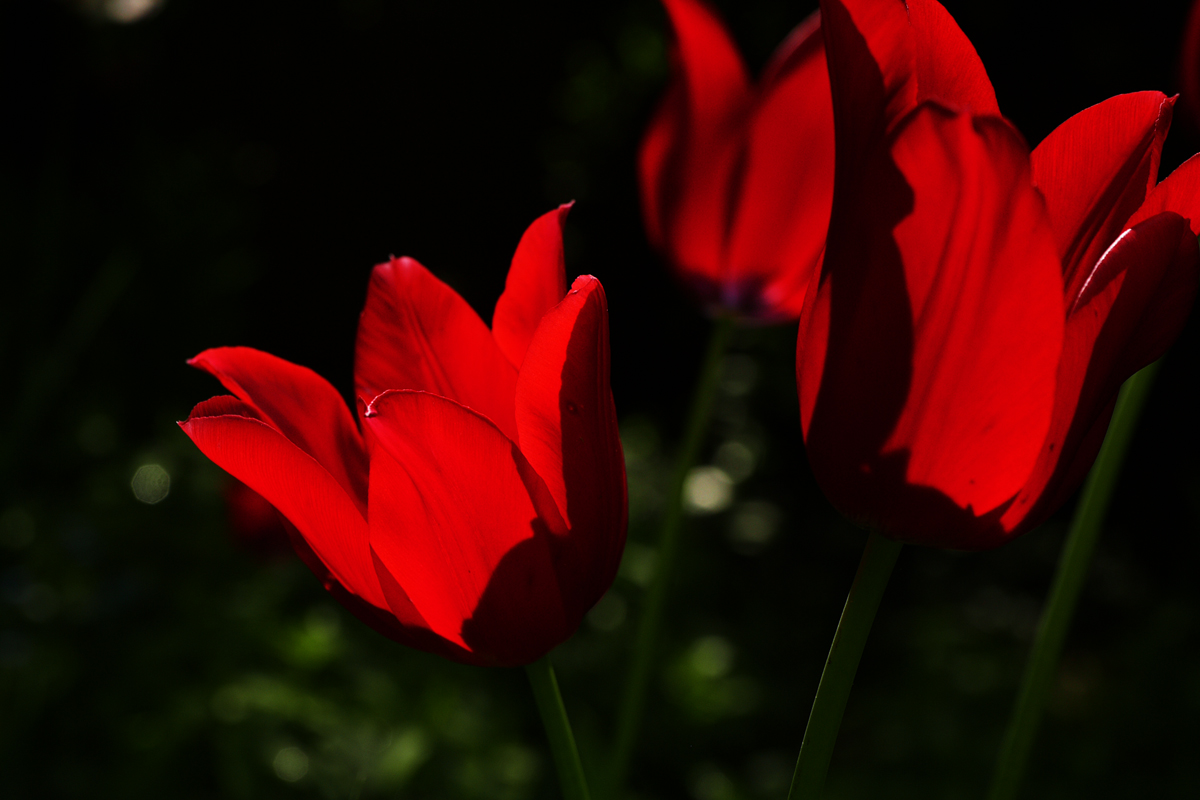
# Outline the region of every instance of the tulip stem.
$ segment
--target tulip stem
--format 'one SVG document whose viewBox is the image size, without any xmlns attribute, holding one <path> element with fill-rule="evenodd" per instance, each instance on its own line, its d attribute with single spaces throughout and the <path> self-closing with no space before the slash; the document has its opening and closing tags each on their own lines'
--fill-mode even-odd
<svg viewBox="0 0 1200 800">
<path fill-rule="evenodd" d="M 722 360 L 735 324 L 732 318 L 722 317 L 715 321 L 705 357 L 693 396 L 664 511 L 654 575 L 640 620 L 630 669 L 618 713 L 616 743 L 609 778 L 609 791 L 614 798 L 620 795 L 626 778 L 643 715 L 648 688 L 655 662 L 673 564 L 676 557 L 682 518 L 683 490 L 687 474 L 696 462 L 707 431 L 720 376 Z"/>
<path fill-rule="evenodd" d="M 788 796 L 788 800 L 819 800 L 838 733 L 857 669 L 877 611 L 902 545 L 877 533 L 871 532 L 834 636 L 812 706 Z"/>
<path fill-rule="evenodd" d="M 547 655 L 525 667 L 546 732 L 559 780 L 564 800 L 590 800 L 590 795 L 573 733 L 559 689 L 554 670 Z"/>
<path fill-rule="evenodd" d="M 1121 466 L 1142 408 L 1151 388 L 1158 365 L 1157 361 L 1132 376 L 1121 389 L 1109 427 L 1095 463 L 1087 478 L 1038 627 L 1000 753 L 988 796 L 989 800 L 1010 800 L 1017 796 L 1049 692 L 1056 674 L 1066 635 L 1091 563 L 1093 553 Z"/>
</svg>

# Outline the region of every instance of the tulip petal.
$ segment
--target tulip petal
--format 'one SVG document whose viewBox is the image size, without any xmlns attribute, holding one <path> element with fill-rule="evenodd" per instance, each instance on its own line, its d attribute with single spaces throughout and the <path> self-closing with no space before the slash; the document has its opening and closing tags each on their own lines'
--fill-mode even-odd
<svg viewBox="0 0 1200 800">
<path fill-rule="evenodd" d="M 730 232 L 728 261 L 729 271 L 722 279 L 723 307 L 740 308 L 759 321 L 796 319 L 803 309 L 805 292 L 817 267 L 824 245 L 833 193 L 834 136 L 830 90 L 818 13 L 811 16 L 786 41 L 764 81 L 749 124 L 733 207 L 735 216 Z"/>
<path fill-rule="evenodd" d="M 1120 233 L 1155 184 L 1162 147 L 1171 119 L 1174 100 L 1157 91 L 1114 96 L 1073 116 L 1049 134 L 1031 155 L 1034 181 L 1043 194 L 1059 248 L 1068 296 L 1075 296 L 1088 271 Z"/>
<path fill-rule="evenodd" d="M 388 591 L 389 586 L 383 583 L 383 576 L 377 573 L 386 602 L 386 607 L 378 607 L 353 594 L 340 583 L 293 524 L 285 519 L 284 526 L 299 558 L 314 573 L 331 596 L 358 619 L 381 635 L 406 646 L 437 654 L 454 660 L 472 663 L 470 654 L 433 633 L 402 592 Z"/>
<path fill-rule="evenodd" d="M 381 445 L 372 454 L 370 489 L 370 542 L 382 568 L 393 577 L 434 632 L 491 664 L 514 665 L 534 661 L 569 635 L 549 540 L 565 528 L 543 483 L 514 444 L 491 421 L 449 399 L 421 392 L 390 391 L 374 399 L 363 420 Z"/>
<path fill-rule="evenodd" d="M 1194 234 L 1200 236 L 1200 153 L 1190 158 L 1150 191 L 1145 201 L 1127 223 L 1127 227 L 1131 227 L 1147 219 L 1164 211 L 1172 211 L 1187 219 Z"/>
<path fill-rule="evenodd" d="M 670 183 L 679 178 L 680 169 L 677 165 L 679 143 L 686 121 L 686 97 L 682 83 L 674 80 L 668 87 L 647 127 L 640 144 L 637 159 L 641 205 L 645 231 L 652 246 L 660 250 L 667 250 L 668 202 L 673 206 L 682 193 Z"/>
<path fill-rule="evenodd" d="M 906 0 L 911 24 L 915 34 L 918 89 L 917 102 L 933 100 L 977 114 L 1000 115 L 993 86 L 974 47 L 945 8 L 935 0 Z"/>
<path fill-rule="evenodd" d="M 984 514 L 1009 499 L 1027 475 L 1048 427 L 1063 330 L 1058 262 L 1041 200 L 1029 184 L 1028 155 L 1017 133 L 995 118 L 952 117 L 933 109 L 917 116 L 892 146 L 893 157 L 915 192 L 915 212 L 895 229 L 895 242 L 902 256 L 914 323 L 914 368 L 908 403 L 884 450 L 909 450 L 908 481 L 938 488 L 960 505 Z"/>
<path fill-rule="evenodd" d="M 206 350 L 190 360 L 188 364 L 208 372 L 254 410 L 252 416 L 272 426 L 294 445 L 314 459 L 339 483 L 365 516 L 366 503 L 367 465 L 363 440 L 345 401 L 331 384 L 313 371 L 267 353 L 246 347 L 225 347 Z"/>
<path fill-rule="evenodd" d="M 750 82 L 744 64 L 724 25 L 711 6 L 700 0 L 663 0 L 675 34 L 675 47 L 677 52 L 679 76 L 687 94 L 691 123 L 715 130 L 730 121 L 730 112 L 747 102 Z"/>
<path fill-rule="evenodd" d="M 522 237 L 507 276 L 505 289 L 495 307 L 492 324 L 492 332 L 498 346 L 513 366 L 519 370 L 537 328 L 545 314 L 562 300 L 567 291 L 562 236 L 564 225 L 572 204 L 565 204 L 533 221 Z"/>
<path fill-rule="evenodd" d="M 834 111 L 838 184 L 852 183 L 861 170 L 863 158 L 873 151 L 887 130 L 917 104 L 917 79 L 914 37 L 904 3 L 898 0 L 822 0 L 821 11 Z"/>
<path fill-rule="evenodd" d="M 367 522 L 356 500 L 326 467 L 260 416 L 258 409 L 239 399 L 223 395 L 199 404 L 180 426 L 207 457 L 268 501 L 296 528 L 331 576 L 351 593 L 377 608 L 388 608 L 370 558 Z"/>
<path fill-rule="evenodd" d="M 580 276 L 562 302 L 546 316 L 536 334 L 518 380 L 516 405 L 521 451 L 544 481 L 570 531 L 555 542 L 557 563 L 569 619 L 577 620 L 597 601 L 614 579 L 623 549 L 627 515 L 624 461 L 609 380 L 609 342 L 606 297 L 600 282 L 591 276 Z"/>
<path fill-rule="evenodd" d="M 1200 249 L 1185 219 L 1174 213 L 1164 211 L 1125 231 L 1091 270 L 1068 315 L 1053 423 L 1034 474 L 1003 520 L 1005 526 L 1018 532 L 1033 528 L 1063 503 L 1084 479 L 1101 445 L 1119 388 L 1130 375 L 1160 357 L 1181 331 L 1190 311 L 1200 277 Z"/>
<path fill-rule="evenodd" d="M 404 590 L 383 564 L 373 548 L 371 553 L 381 586 L 391 611 L 391 615 L 370 607 L 359 610 L 352 606 L 347 606 L 362 620 L 379 632 L 400 643 L 462 663 L 484 666 L 489 662 L 461 646 L 434 633 L 417 610 Z"/>
<path fill-rule="evenodd" d="M 846 233 L 830 236 L 822 284 L 808 322 L 802 321 L 801 357 L 798 363 L 802 418 L 813 470 L 835 506 L 899 539 L 964 548 L 985 546 L 982 537 L 993 535 L 998 514 L 1029 478 L 1050 425 L 1063 326 L 1061 271 L 1041 198 L 1029 182 L 1028 154 L 1018 134 L 996 117 L 973 118 L 928 103 L 900 124 L 888 151 L 867 163 L 870 186 L 833 214 L 846 214 Z"/>
<path fill-rule="evenodd" d="M 509 437 L 516 438 L 513 404 L 517 372 L 498 347 L 492 334 L 472 308 L 453 290 L 413 259 L 399 258 L 377 266 L 371 276 L 366 305 L 360 319 L 355 354 L 355 379 L 357 396 L 368 403 L 387 390 L 420 390 L 447 397 L 488 417 Z"/>
<path fill-rule="evenodd" d="M 718 281 L 728 218 L 729 184 L 736 166 L 738 130 L 751 103 L 750 83 L 741 57 L 712 8 L 698 0 L 663 0 L 675 33 L 672 82 L 644 137 L 639 156 L 640 184 L 648 234 L 655 246 L 669 251 L 688 277 Z"/>
</svg>

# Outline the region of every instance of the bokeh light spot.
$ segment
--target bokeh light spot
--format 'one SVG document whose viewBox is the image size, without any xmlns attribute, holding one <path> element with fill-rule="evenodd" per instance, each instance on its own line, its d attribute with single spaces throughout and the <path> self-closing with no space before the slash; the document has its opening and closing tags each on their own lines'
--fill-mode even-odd
<svg viewBox="0 0 1200 800">
<path fill-rule="evenodd" d="M 600 631 L 609 632 L 616 630 L 624 623 L 627 613 L 627 605 L 624 599 L 617 591 L 609 590 L 587 614 L 587 620 L 592 627 Z"/>
<path fill-rule="evenodd" d="M 782 514 L 776 505 L 766 501 L 748 501 L 740 504 L 731 517 L 728 535 L 730 546 L 737 552 L 744 555 L 756 555 L 766 548 L 775 536 Z"/>
<path fill-rule="evenodd" d="M 745 480 L 753 474 L 757 463 L 757 459 L 752 449 L 746 443 L 736 440 L 730 440 L 723 443 L 717 450 L 714 456 L 714 464 L 725 472 L 736 484 Z"/>
<path fill-rule="evenodd" d="M 131 488 L 136 499 L 144 503 L 153 505 L 162 501 L 168 496 L 170 489 L 170 476 L 164 468 L 157 464 L 147 464 L 138 468 L 131 481 Z"/>
<path fill-rule="evenodd" d="M 377 765 L 375 778 L 386 786 L 393 789 L 404 783 L 432 754 L 432 745 L 429 736 L 420 728 L 412 727 L 395 736 L 382 754 Z"/>
<path fill-rule="evenodd" d="M 733 481 L 725 471 L 715 466 L 703 466 L 692 469 L 685 480 L 684 491 L 685 506 L 691 514 L 713 514 L 724 510 L 729 507 L 733 499 Z"/>
<path fill-rule="evenodd" d="M 653 548 L 633 542 L 628 542 L 619 569 L 619 575 L 644 588 L 648 586 L 653 579 L 657 565 L 657 551 Z"/>
<path fill-rule="evenodd" d="M 706 765 L 696 770 L 692 780 L 692 796 L 698 800 L 735 800 L 739 797 L 735 783 L 720 769 L 712 765 Z"/>
<path fill-rule="evenodd" d="M 288 782 L 297 782 L 307 774 L 309 767 L 309 760 L 307 755 L 298 747 L 291 746 L 280 749 L 273 760 L 273 767 L 276 774 L 281 780 Z"/>
<path fill-rule="evenodd" d="M 708 678 L 719 678 L 729 673 L 732 668 L 735 653 L 733 645 L 724 637 L 713 635 L 709 635 L 696 640 L 691 647 L 688 658 L 692 668 L 698 675 Z"/>
<path fill-rule="evenodd" d="M 135 22 L 145 17 L 162 5 L 163 0 L 106 0 L 103 4 L 103 14 L 112 21 L 126 24 Z"/>
<path fill-rule="evenodd" d="M 517 744 L 508 744 L 498 748 L 495 757 L 495 772 L 502 782 L 510 786 L 521 786 L 532 782 L 537 776 L 539 772 L 539 764 L 537 756 L 532 750 Z"/>
</svg>

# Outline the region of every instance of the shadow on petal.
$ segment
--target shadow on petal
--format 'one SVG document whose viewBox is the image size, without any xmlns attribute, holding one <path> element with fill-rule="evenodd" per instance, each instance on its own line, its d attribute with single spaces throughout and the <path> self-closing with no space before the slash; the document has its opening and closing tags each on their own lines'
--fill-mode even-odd
<svg viewBox="0 0 1200 800">
<path fill-rule="evenodd" d="M 889 453 L 876 459 L 869 474 L 865 474 L 862 479 L 866 494 L 877 499 L 872 518 L 860 521 L 887 532 L 890 538 L 920 545 L 953 549 L 989 549 L 1000 545 L 1009 538 L 999 521 L 1013 501 L 1009 501 L 983 515 L 978 515 L 969 507 L 963 508 L 940 490 L 907 482 L 910 453 L 905 450 Z M 903 487 L 903 491 L 896 491 L 896 487 Z"/>
<path fill-rule="evenodd" d="M 470 618 L 462 623 L 461 638 L 481 662 L 496 666 L 519 666 L 535 661 L 571 635 L 580 619 L 568 620 L 561 601 L 554 602 L 560 595 L 557 575 L 546 569 L 545 542 L 553 536 L 543 521 L 536 518 L 530 521 L 535 535 L 520 542 L 508 551 L 497 564 Z M 537 613 L 526 613 L 536 607 Z"/>
</svg>

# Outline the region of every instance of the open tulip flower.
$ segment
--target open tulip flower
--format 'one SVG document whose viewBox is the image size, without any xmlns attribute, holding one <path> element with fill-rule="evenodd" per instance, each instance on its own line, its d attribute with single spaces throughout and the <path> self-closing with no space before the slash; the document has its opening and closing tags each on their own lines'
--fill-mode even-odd
<svg viewBox="0 0 1200 800">
<path fill-rule="evenodd" d="M 355 371 L 358 423 L 337 390 L 308 369 L 247 347 L 205 350 L 189 362 L 217 377 L 232 394 L 203 401 L 180 426 L 209 458 L 268 500 L 289 521 L 296 550 L 336 597 L 361 619 L 398 642 L 472 664 L 513 665 L 532 663 L 570 635 L 613 580 L 623 548 L 627 511 L 624 465 L 609 382 L 609 350 L 606 299 L 599 281 L 587 275 L 566 286 L 561 233 L 568 206 L 535 220 L 519 244 L 490 330 L 461 297 L 412 259 L 397 258 L 375 267 L 358 331 Z"/>
<path fill-rule="evenodd" d="M 995 108 L 994 92 L 975 51 L 945 11 L 932 0 L 821 0 L 836 129 L 837 177 L 827 246 L 819 282 L 801 321 L 797 368 L 802 421 L 811 466 L 825 493 L 842 512 L 896 540 L 965 549 L 994 547 L 1044 520 L 1081 482 L 1100 448 L 1120 385 L 1133 373 L 1162 355 L 1181 329 L 1195 296 L 1200 265 L 1200 160 L 1194 158 L 1157 184 L 1159 158 L 1174 102 L 1157 91 L 1118 96 L 1075 115 L 1032 151 Z"/>
<path fill-rule="evenodd" d="M 823 248 L 833 194 L 833 130 L 829 83 L 817 15 L 800 25 L 778 50 L 757 86 L 752 85 L 740 55 L 714 11 L 699 0 L 663 0 L 675 32 L 672 82 L 644 137 L 638 163 L 647 235 L 703 304 L 712 312 L 765 322 L 797 319 Z"/>
</svg>

